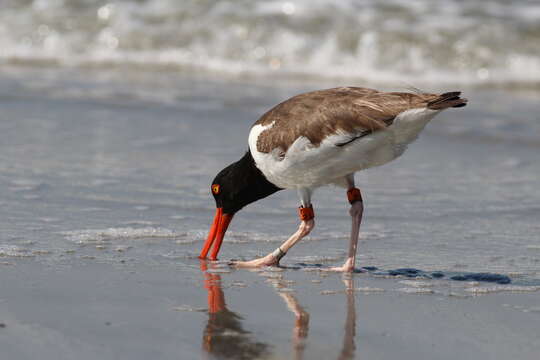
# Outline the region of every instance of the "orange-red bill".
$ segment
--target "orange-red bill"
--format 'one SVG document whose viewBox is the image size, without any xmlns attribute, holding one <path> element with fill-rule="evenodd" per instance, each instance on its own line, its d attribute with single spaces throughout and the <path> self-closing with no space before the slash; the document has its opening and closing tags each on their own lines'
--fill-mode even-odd
<svg viewBox="0 0 540 360">
<path fill-rule="evenodd" d="M 217 208 L 215 216 L 207 238 L 200 253 L 199 258 L 204 260 L 208 254 L 213 245 L 213 250 L 210 257 L 210 260 L 216 260 L 219 251 L 226 231 L 232 219 L 233 215 L 227 214 L 223 214 L 223 208 Z"/>
<path fill-rule="evenodd" d="M 221 214 L 221 217 L 216 235 L 216 239 L 210 258 L 210 260 L 217 260 L 217 255 L 220 249 L 224 236 L 231 221 L 233 217 L 233 215 L 229 214 Z"/>
<path fill-rule="evenodd" d="M 222 208 L 218 208 L 217 207 L 215 216 L 212 224 L 207 238 L 204 244 L 200 254 L 199 257 L 201 259 L 205 259 L 215 239 L 215 237 L 220 221 L 222 213 Z"/>
</svg>

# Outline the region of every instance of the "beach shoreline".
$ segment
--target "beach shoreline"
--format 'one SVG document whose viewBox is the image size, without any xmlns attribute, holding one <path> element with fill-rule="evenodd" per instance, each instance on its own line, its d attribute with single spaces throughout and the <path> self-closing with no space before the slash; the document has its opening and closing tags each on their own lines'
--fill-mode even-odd
<svg viewBox="0 0 540 360">
<path fill-rule="evenodd" d="M 321 271 L 344 260 L 350 223 L 344 191 L 330 187 L 316 191 L 317 228 L 281 261 L 285 268 L 267 268 L 255 271 L 231 269 L 224 263 L 233 258 L 251 259 L 274 249 L 297 227 L 296 199 L 284 191 L 238 213 L 223 244 L 221 263 L 200 263 L 196 257 L 206 235 L 214 208 L 209 189 L 211 179 L 222 167 L 240 157 L 246 149 L 249 126 L 273 105 L 301 91 L 358 83 L 243 81 L 186 75 L 139 73 L 131 76 L 95 71 L 56 69 L 41 70 L 20 68 L 0 74 L 0 221 L 3 231 L 1 244 L 0 345 L 8 359 L 60 359 L 171 358 L 196 359 L 207 356 L 283 359 L 381 358 L 496 359 L 535 359 L 540 349 L 538 337 L 540 260 L 538 238 L 539 188 L 537 92 L 462 88 L 470 104 L 462 111 L 448 111 L 432 122 L 402 157 L 385 166 L 360 173 L 357 177 L 366 202 L 366 216 L 361 229 L 358 266 L 374 266 L 383 273 L 405 268 L 444 273 L 444 279 L 385 275 L 376 271 L 343 275 Z M 448 280 L 452 275 L 484 272 L 510 277 L 510 284 Z"/>
<path fill-rule="evenodd" d="M 44 266 L 31 261 L 2 267 L 3 291 L 0 303 L 0 318 L 4 326 L 0 331 L 0 342 L 5 357 L 12 359 L 70 359 L 74 356 L 80 359 L 112 359 L 120 357 L 144 359 L 149 357 L 195 359 L 208 355 L 212 357 L 290 359 L 301 357 L 313 359 L 350 358 L 412 359 L 432 357 L 435 352 L 440 359 L 509 358 L 534 359 L 540 348 L 536 334 L 539 312 L 537 293 L 508 294 L 504 293 L 476 296 L 441 296 L 431 287 L 420 288 L 404 279 L 378 279 L 359 274 L 351 277 L 321 272 L 266 269 L 254 272 L 209 265 L 206 271 L 200 271 L 197 260 L 184 260 L 168 267 L 143 265 L 134 263 L 101 264 L 88 260 L 75 266 Z M 455 290 L 466 289 L 467 283 L 455 285 Z M 396 285 L 412 290 L 404 291 Z"/>
</svg>

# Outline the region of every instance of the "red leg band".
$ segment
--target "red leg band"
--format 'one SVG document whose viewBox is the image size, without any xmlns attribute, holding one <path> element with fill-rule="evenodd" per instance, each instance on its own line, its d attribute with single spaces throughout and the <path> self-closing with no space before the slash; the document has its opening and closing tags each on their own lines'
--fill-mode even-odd
<svg viewBox="0 0 540 360">
<path fill-rule="evenodd" d="M 360 189 L 356 188 L 352 188 L 347 191 L 347 197 L 350 204 L 352 204 L 357 201 L 363 201 L 361 194 Z"/>
<path fill-rule="evenodd" d="M 314 213 L 312 205 L 308 206 L 310 207 L 302 207 L 304 206 L 299 207 L 299 216 L 302 221 L 306 221 L 310 220 L 314 218 Z"/>
</svg>

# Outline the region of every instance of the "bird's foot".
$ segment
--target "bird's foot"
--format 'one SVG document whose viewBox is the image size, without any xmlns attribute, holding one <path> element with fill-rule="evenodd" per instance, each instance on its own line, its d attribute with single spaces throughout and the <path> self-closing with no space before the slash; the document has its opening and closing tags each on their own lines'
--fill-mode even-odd
<svg viewBox="0 0 540 360">
<path fill-rule="evenodd" d="M 332 267 L 328 269 L 328 271 L 341 272 L 353 272 L 354 270 L 354 263 L 353 258 L 348 258 L 344 264 L 342 266 L 338 267 Z"/>
<path fill-rule="evenodd" d="M 266 266 L 275 266 L 279 265 L 279 260 L 271 253 L 261 258 L 260 258 L 249 261 L 232 261 L 230 264 L 233 266 L 243 268 L 254 268 Z"/>
</svg>

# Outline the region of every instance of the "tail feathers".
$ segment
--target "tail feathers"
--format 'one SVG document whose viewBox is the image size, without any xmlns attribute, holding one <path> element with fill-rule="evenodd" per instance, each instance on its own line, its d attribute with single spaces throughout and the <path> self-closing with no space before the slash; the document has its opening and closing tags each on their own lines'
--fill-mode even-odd
<svg viewBox="0 0 540 360">
<path fill-rule="evenodd" d="M 457 91 L 455 92 L 450 92 L 444 93 L 440 95 L 432 101 L 428 102 L 427 107 L 433 110 L 442 110 L 447 108 L 452 107 L 456 108 L 466 106 L 467 102 L 467 98 L 460 98 L 461 92 Z"/>
</svg>

